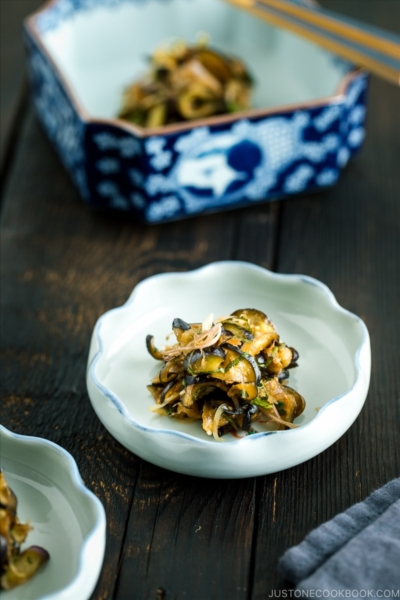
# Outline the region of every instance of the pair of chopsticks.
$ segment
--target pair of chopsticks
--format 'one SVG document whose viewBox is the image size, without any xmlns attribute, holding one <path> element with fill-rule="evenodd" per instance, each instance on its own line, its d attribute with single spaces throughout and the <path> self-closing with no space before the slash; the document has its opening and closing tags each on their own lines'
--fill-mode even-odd
<svg viewBox="0 0 400 600">
<path fill-rule="evenodd" d="M 303 2 L 299 3 L 298 0 L 229 0 L 234 4 L 278 27 L 285 28 L 314 42 L 342 57 L 395 84 L 400 85 L 400 36 L 390 32 L 360 22 L 331 11 L 324 9 L 310 1 L 307 5 Z"/>
</svg>

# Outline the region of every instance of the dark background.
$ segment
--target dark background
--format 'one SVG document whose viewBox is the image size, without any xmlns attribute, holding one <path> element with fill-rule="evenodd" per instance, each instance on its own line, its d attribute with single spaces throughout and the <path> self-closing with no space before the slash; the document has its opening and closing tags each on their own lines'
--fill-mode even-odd
<svg viewBox="0 0 400 600">
<path fill-rule="evenodd" d="M 1 0 L 1 146 L 2 192 L 1 239 L 2 274 L 1 285 L 2 318 L 1 339 L 1 421 L 16 433 L 44 436 L 68 449 L 76 459 L 86 485 L 98 495 L 106 508 L 108 523 L 106 559 L 93 599 L 132 600 L 263 600 L 274 590 L 288 588 L 277 572 L 277 560 L 286 548 L 301 541 L 308 531 L 351 505 L 399 474 L 399 457 L 400 211 L 400 89 L 372 76 L 371 80 L 366 143 L 358 156 L 348 165 L 335 188 L 320 193 L 170 224 L 144 227 L 115 216 L 92 213 L 85 208 L 33 114 L 28 95 L 20 30 L 22 17 L 41 4 L 33 0 Z M 85 370 L 92 327 L 103 312 L 124 302 L 137 282 L 157 272 L 188 270 L 222 258 L 246 260 L 283 273 L 305 273 L 321 280 L 331 288 L 340 304 L 363 317 L 370 331 L 373 356 L 371 385 L 367 402 L 358 420 L 340 440 L 321 455 L 291 470 L 260 478 L 237 481 L 200 480 L 162 470 L 132 455 L 108 434 L 94 414 L 86 393 Z M 400 33 L 400 0 L 325 0 L 322 5 Z"/>
</svg>

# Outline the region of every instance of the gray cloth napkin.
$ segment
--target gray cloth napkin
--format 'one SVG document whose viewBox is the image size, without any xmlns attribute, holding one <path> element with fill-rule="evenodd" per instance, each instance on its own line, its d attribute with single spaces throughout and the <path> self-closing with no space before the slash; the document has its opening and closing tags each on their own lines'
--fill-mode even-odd
<svg viewBox="0 0 400 600">
<path fill-rule="evenodd" d="M 364 501 L 353 506 L 343 513 L 312 531 L 301 544 L 288 550 L 280 559 L 279 566 L 281 573 L 306 595 L 314 590 L 324 591 L 322 598 L 344 597 L 341 592 L 348 590 L 355 591 L 352 596 L 371 598 L 400 597 L 397 593 L 400 589 L 400 479 L 395 479 L 373 493 Z"/>
</svg>

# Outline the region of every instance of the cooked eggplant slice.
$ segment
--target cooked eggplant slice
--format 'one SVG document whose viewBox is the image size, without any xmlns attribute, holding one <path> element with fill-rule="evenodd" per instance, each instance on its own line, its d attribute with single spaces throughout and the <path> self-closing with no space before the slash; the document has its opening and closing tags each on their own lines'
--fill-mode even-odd
<svg viewBox="0 0 400 600">
<path fill-rule="evenodd" d="M 285 370 L 282 370 L 278 375 L 278 381 L 281 382 L 286 380 L 289 379 L 290 374 L 289 371 Z"/>
<path fill-rule="evenodd" d="M 169 364 L 167 362 L 167 364 L 160 373 L 160 379 L 161 383 L 168 383 L 173 380 L 177 378 L 177 373 L 174 372 L 170 370 Z"/>
<path fill-rule="evenodd" d="M 191 375 L 185 374 L 182 380 L 182 383 L 183 387 L 184 387 L 198 383 L 203 383 L 209 381 L 207 374 L 200 374 L 195 376 Z"/>
<path fill-rule="evenodd" d="M 199 350 L 195 350 L 187 354 L 183 364 L 185 370 L 190 372 L 191 368 L 191 364 L 193 363 L 202 357 L 202 352 Z"/>
<path fill-rule="evenodd" d="M 161 383 L 168 383 L 172 380 L 176 378 L 182 371 L 182 367 L 178 359 L 168 361 L 162 369 L 159 374 L 159 379 Z"/>
<path fill-rule="evenodd" d="M 240 309 L 231 314 L 240 319 L 244 319 L 249 325 L 251 331 L 254 337 L 258 336 L 264 333 L 268 333 L 272 332 L 277 334 L 276 329 L 272 322 L 268 319 L 267 315 L 261 311 L 256 309 Z"/>
<path fill-rule="evenodd" d="M 267 358 L 266 359 L 267 364 L 266 369 L 268 373 L 278 376 L 281 371 L 287 369 L 291 363 L 292 359 L 292 353 L 291 349 L 287 347 L 285 343 L 281 343 L 277 345 L 276 344 L 270 349 L 264 350 L 264 354 Z"/>
<path fill-rule="evenodd" d="M 252 418 L 258 411 L 258 407 L 255 405 L 249 404 L 246 408 L 245 415 L 243 419 L 242 426 L 243 431 L 249 431 L 251 423 Z"/>
<path fill-rule="evenodd" d="M 181 403 L 187 407 L 191 407 L 193 403 L 198 401 L 204 396 L 215 392 L 221 390 L 226 393 L 227 387 L 221 382 L 206 382 L 188 386 L 184 389 L 184 393 L 181 397 Z"/>
<path fill-rule="evenodd" d="M 232 381 L 241 382 L 245 382 L 247 383 L 252 382 L 259 383 L 261 379 L 261 373 L 256 361 L 253 356 L 245 352 L 229 343 L 225 343 L 222 348 L 226 349 L 233 355 L 230 362 L 227 366 L 233 361 L 234 362 L 237 358 L 241 357 L 241 360 L 234 366 L 228 369 L 226 373 L 225 381 L 234 382 Z M 244 378 L 239 376 L 244 374 Z"/>
<path fill-rule="evenodd" d="M 174 333 L 176 338 L 180 344 L 184 343 L 187 340 L 193 339 L 193 335 L 194 331 L 190 332 L 191 326 L 182 319 L 174 319 L 172 322 L 172 330 Z"/>
<path fill-rule="evenodd" d="M 223 324 L 224 329 L 228 331 L 242 342 L 248 341 L 252 341 L 254 338 L 253 334 L 249 331 L 235 323 L 228 321 L 224 321 Z"/>
<path fill-rule="evenodd" d="M 269 399 L 275 401 L 279 414 L 283 420 L 292 423 L 294 419 L 304 411 L 305 405 L 305 400 L 300 394 L 288 386 L 279 383 L 277 379 L 274 378 L 264 383 L 269 395 Z"/>
<path fill-rule="evenodd" d="M 0 572 L 0 589 L 9 590 L 25 582 L 33 576 L 41 564 L 49 559 L 49 554 L 42 548 L 32 546 L 32 547 L 22 552 L 20 550 L 21 545 L 26 539 L 29 532 L 33 528 L 27 523 L 21 523 L 16 513 L 17 503 L 17 499 L 15 495 L 9 487 L 5 479 L 3 470 L 0 470 L 0 497 L 1 501 L 0 516 L 0 561 L 1 565 Z"/>
<path fill-rule="evenodd" d="M 194 403 L 190 408 L 183 406 L 180 402 L 176 406 L 176 410 L 172 416 L 175 418 L 180 419 L 190 420 L 194 421 L 202 418 L 202 415 L 200 411 L 197 403 Z"/>
<path fill-rule="evenodd" d="M 294 419 L 304 410 L 305 404 L 304 398 L 294 390 L 281 382 L 288 380 L 290 370 L 299 354 L 280 340 L 275 327 L 264 313 L 255 309 L 241 309 L 229 316 L 215 319 L 211 313 L 204 322 L 190 324 L 177 318 L 172 323 L 177 340 L 176 344 L 165 349 L 163 367 L 148 387 L 156 402 L 153 411 L 176 419 L 201 420 L 203 429 L 218 441 L 222 441 L 221 436 L 232 430 L 250 432 L 252 421 L 261 421 L 271 430 L 291 428 Z M 148 344 L 155 354 L 154 343 L 151 338 Z"/>
<path fill-rule="evenodd" d="M 218 80 L 225 83 L 229 81 L 231 74 L 229 64 L 226 59 L 216 52 L 210 49 L 200 49 L 195 55 L 196 59 Z"/>
<path fill-rule="evenodd" d="M 8 558 L 8 543 L 7 539 L 4 535 L 0 535 L 0 569 L 0 573 L 1 573 L 3 569 L 1 568 L 2 566 L 7 564 Z"/>
<path fill-rule="evenodd" d="M 29 532 L 31 530 L 31 526 L 27 523 L 21 523 L 17 517 L 15 517 L 15 520 L 12 526 L 12 534 L 13 542 L 19 546 L 23 544 L 25 541 Z"/>
<path fill-rule="evenodd" d="M 216 348 L 208 348 L 204 351 L 207 355 L 211 355 L 225 359 L 225 353 L 222 348 L 218 347 L 214 347 Z"/>
<path fill-rule="evenodd" d="M 194 359 L 191 360 L 190 369 L 192 373 L 198 374 L 207 373 L 211 374 L 218 371 L 222 363 L 225 359 L 225 354 L 221 348 L 214 348 L 210 349 L 207 349 L 200 353 L 195 355 Z"/>
<path fill-rule="evenodd" d="M 228 392 L 228 396 L 232 398 L 235 396 L 245 400 L 250 401 L 254 399 L 258 396 L 258 390 L 257 386 L 254 382 L 252 383 L 241 383 L 233 384 L 230 388 Z"/>
<path fill-rule="evenodd" d="M 284 369 L 288 367 L 292 362 L 292 350 L 283 343 L 280 343 L 278 349 L 277 353 L 277 357 L 281 364 L 282 369 Z"/>
<path fill-rule="evenodd" d="M 186 323 L 182 320 L 177 328 L 173 326 L 173 331 L 176 337 L 178 343 L 183 347 L 187 345 L 192 342 L 196 333 L 200 331 L 201 324 L 191 324 L 188 329 L 185 327 Z M 175 318 L 173 325 L 177 320 Z"/>
<path fill-rule="evenodd" d="M 50 556 L 48 552 L 42 548 L 37 546 L 32 546 L 18 555 L 11 558 L 7 570 L 1 577 L 1 587 L 5 590 L 9 590 L 24 583 L 33 577 L 37 571 L 43 564 L 49 560 Z"/>
<path fill-rule="evenodd" d="M 204 430 L 209 436 L 213 435 L 214 431 L 227 424 L 228 424 L 228 420 L 220 410 L 220 415 L 217 415 L 217 411 L 221 408 L 226 409 L 227 405 L 222 402 L 216 408 L 213 403 L 206 401 L 203 408 L 202 417 L 202 426 Z M 217 416 L 218 422 L 215 424 L 216 418 L 216 414 Z"/>
<path fill-rule="evenodd" d="M 292 354 L 292 358 L 290 363 L 287 368 L 294 368 L 298 366 L 297 362 L 299 358 L 299 354 L 297 350 L 295 348 L 291 347 L 289 349 L 291 350 Z"/>
<path fill-rule="evenodd" d="M 225 410 L 225 414 L 229 416 L 234 416 L 236 417 L 240 415 L 244 415 L 244 412 L 245 414 L 247 408 L 247 404 L 243 404 L 243 405 L 238 408 L 239 409 L 234 409 L 228 408 Z"/>
<path fill-rule="evenodd" d="M 242 309 L 234 312 L 233 315 L 246 320 L 248 323 L 254 339 L 243 344 L 242 349 L 245 352 L 253 356 L 257 355 L 274 341 L 279 339 L 275 326 L 273 324 L 263 312 L 255 309 Z"/>
<path fill-rule="evenodd" d="M 146 343 L 147 349 L 151 356 L 157 360 L 163 360 L 163 356 L 161 352 L 155 347 L 154 342 L 154 337 L 151 335 L 147 335 L 146 338 Z"/>
<path fill-rule="evenodd" d="M 167 402 L 171 402 L 179 397 L 180 393 L 182 389 L 182 385 L 181 381 L 174 380 L 166 385 L 160 396 L 161 403 Z"/>
<path fill-rule="evenodd" d="M 304 412 L 306 404 L 305 401 L 304 397 L 300 395 L 297 391 L 290 387 L 285 385 L 283 385 L 284 391 L 285 389 L 286 394 L 289 394 L 294 398 L 295 402 L 295 407 L 293 419 L 294 419 L 299 416 Z"/>
<path fill-rule="evenodd" d="M 188 323 L 183 320 L 179 318 L 176 318 L 173 320 L 172 327 L 173 330 L 178 329 L 184 331 L 186 331 L 190 329 L 191 327 Z"/>
<path fill-rule="evenodd" d="M 147 388 L 152 395 L 157 404 L 161 404 L 162 403 L 161 399 L 161 395 L 163 391 L 163 388 L 157 385 L 148 385 Z"/>
<path fill-rule="evenodd" d="M 11 511 L 11 512 L 15 513 L 17 509 L 17 500 L 16 496 L 12 490 L 7 484 L 5 478 L 3 469 L 0 469 L 0 508 Z"/>
</svg>

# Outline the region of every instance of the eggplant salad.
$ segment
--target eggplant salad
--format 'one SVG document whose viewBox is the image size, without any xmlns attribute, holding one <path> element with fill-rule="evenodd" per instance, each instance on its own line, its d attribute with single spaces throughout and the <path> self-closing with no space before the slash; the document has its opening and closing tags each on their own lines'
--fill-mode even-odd
<svg viewBox="0 0 400 600">
<path fill-rule="evenodd" d="M 21 552 L 21 546 L 25 541 L 28 534 L 33 528 L 27 523 L 21 523 L 17 515 L 17 498 L 6 482 L 3 470 L 0 470 L 0 590 L 9 590 L 19 585 L 24 583 L 33 577 L 41 565 L 47 561 L 50 557 L 48 552 L 43 548 L 36 546 L 32 546 L 26 549 Z"/>
<path fill-rule="evenodd" d="M 242 431 L 248 435 L 256 432 L 252 426 L 255 422 L 264 423 L 268 429 L 279 430 L 296 427 L 292 421 L 305 410 L 305 400 L 298 392 L 286 385 L 290 369 L 297 367 L 298 352 L 281 341 L 274 325 L 264 313 L 255 309 L 240 309 L 229 315 L 214 320 L 212 314 L 202 323 L 188 323 L 179 318 L 173 319 L 172 328 L 178 343 L 160 350 L 155 347 L 153 336 L 148 335 L 146 339 L 147 348 L 152 357 L 162 362 L 162 368 L 147 387 L 157 404 L 150 409 L 159 414 L 182 420 L 201 420 L 204 431 L 218 441 L 224 441 L 221 436 L 230 432 L 236 437 L 243 437 Z"/>
<path fill-rule="evenodd" d="M 149 59 L 150 65 L 149 71 L 125 90 L 123 98 L 123 106 L 118 117 L 144 127 L 155 127 L 238 111 L 250 108 L 250 96 L 252 85 L 252 78 L 243 63 L 236 58 L 226 56 L 208 47 L 206 39 L 200 39 L 197 44 L 190 46 L 180 40 L 168 47 L 159 47 Z"/>
</svg>

